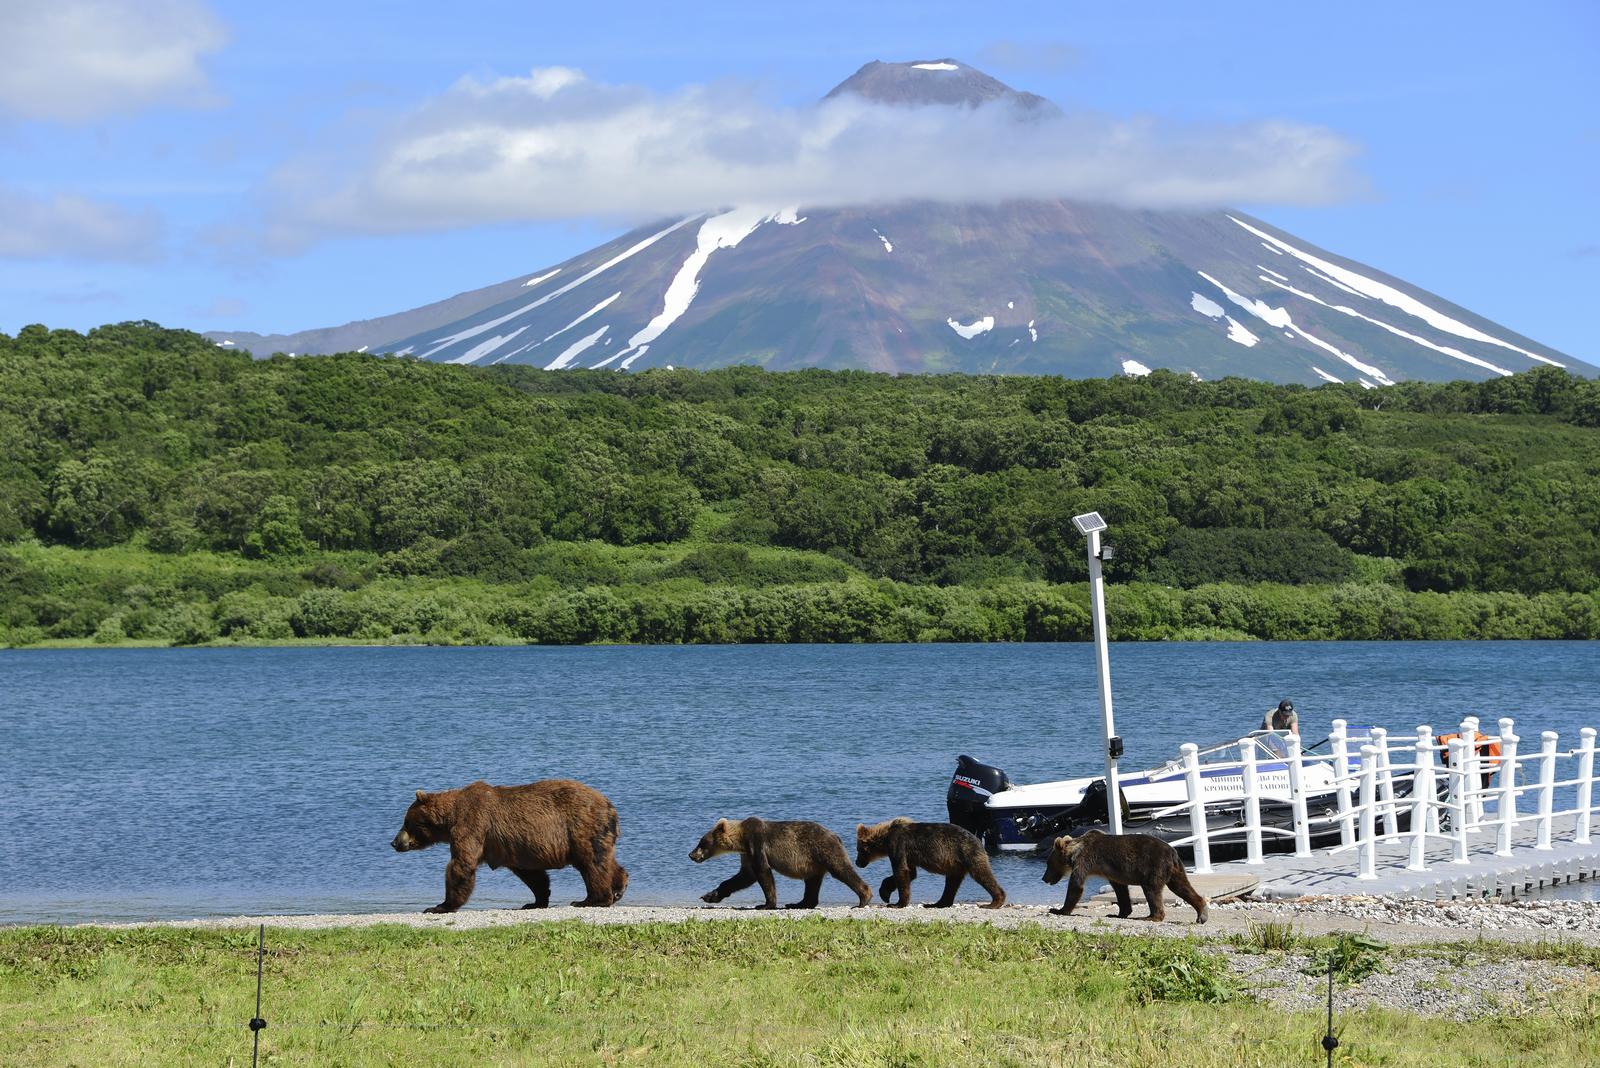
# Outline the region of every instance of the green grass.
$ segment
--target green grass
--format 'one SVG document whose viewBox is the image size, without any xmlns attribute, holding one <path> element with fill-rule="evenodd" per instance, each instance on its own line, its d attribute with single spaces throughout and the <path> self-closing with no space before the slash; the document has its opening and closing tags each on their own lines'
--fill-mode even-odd
<svg viewBox="0 0 1600 1068">
<path fill-rule="evenodd" d="M 271 1065 L 940 1065 L 1308 1065 L 1325 1063 L 1318 1014 L 1285 1014 L 1255 1001 L 1234 986 L 1200 942 L 967 925 L 870 923 L 809 919 L 597 927 L 571 922 L 466 931 L 391 927 L 321 931 L 269 931 L 263 998 L 262 1062 Z M 28 928 L 0 932 L 0 1062 L 9 1065 L 239 1065 L 248 1063 L 255 988 L 255 932 Z M 1575 996 L 1470 1025 L 1379 1011 L 1343 1016 L 1338 1063 L 1372 1065 L 1595 1063 L 1600 1057 L 1592 997 Z M 1546 950 L 1546 959 L 1572 959 L 1574 950 Z"/>
</svg>

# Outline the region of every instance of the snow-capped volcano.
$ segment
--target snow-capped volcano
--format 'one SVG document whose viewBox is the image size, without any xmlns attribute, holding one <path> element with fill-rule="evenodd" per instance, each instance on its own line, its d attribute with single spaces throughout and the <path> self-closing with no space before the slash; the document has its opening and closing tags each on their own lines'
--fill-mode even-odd
<svg viewBox="0 0 1600 1068">
<path fill-rule="evenodd" d="M 1074 377 L 1139 374 L 1163 367 L 1209 379 L 1231 374 L 1278 381 L 1390 383 L 1404 379 L 1482 379 L 1548 363 L 1593 376 L 1597 370 L 1393 277 L 1309 244 L 1240 211 L 1144 211 L 1070 200 L 1016 200 L 988 206 L 925 202 L 819 210 L 800 205 L 757 205 L 659 221 L 566 262 L 401 315 L 285 337 L 219 332 L 206 335 L 262 354 L 366 348 L 458 363 L 633 369 L 666 364 L 703 368 L 753 362 L 775 370 L 815 366 L 895 372 L 1058 373 Z M 1047 121 L 1055 106 L 952 59 L 868 64 L 828 95 L 855 93 L 886 106 L 1010 106 L 1018 122 Z"/>
</svg>

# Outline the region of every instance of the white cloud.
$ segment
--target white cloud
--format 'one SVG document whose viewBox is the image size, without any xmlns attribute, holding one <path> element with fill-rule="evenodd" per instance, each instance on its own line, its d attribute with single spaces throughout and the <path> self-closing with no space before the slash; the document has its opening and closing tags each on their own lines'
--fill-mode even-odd
<svg viewBox="0 0 1600 1068">
<path fill-rule="evenodd" d="M 143 262 L 159 258 L 163 224 L 159 215 L 149 208 L 135 213 L 112 203 L 97 201 L 69 192 L 57 192 L 45 198 L 0 186 L 0 257 L 34 259 L 53 257 L 100 261 Z"/>
<path fill-rule="evenodd" d="M 214 101 L 200 58 L 221 49 L 228 41 L 228 30 L 202 0 L 5 0 L 0 5 L 0 109 L 24 118 L 80 122 L 109 114 L 133 112 L 154 104 L 205 105 Z"/>
<path fill-rule="evenodd" d="M 1020 121 L 1004 102 L 978 108 L 885 106 L 848 94 L 802 109 L 772 109 L 749 86 L 718 84 L 660 97 L 640 87 L 602 85 L 564 67 L 484 83 L 468 78 L 377 131 L 355 156 L 337 150 L 293 160 L 274 175 L 269 190 L 269 244 L 287 250 L 335 233 L 391 233 L 503 222 L 603 216 L 640 219 L 734 204 L 793 204 L 820 207 L 914 199 L 970 201 L 1070 197 L 1166 208 L 1251 204 L 1313 205 L 1340 201 L 1365 190 L 1366 180 L 1348 166 L 1360 147 L 1326 128 L 1278 120 L 1203 125 L 1085 112 Z"/>
</svg>

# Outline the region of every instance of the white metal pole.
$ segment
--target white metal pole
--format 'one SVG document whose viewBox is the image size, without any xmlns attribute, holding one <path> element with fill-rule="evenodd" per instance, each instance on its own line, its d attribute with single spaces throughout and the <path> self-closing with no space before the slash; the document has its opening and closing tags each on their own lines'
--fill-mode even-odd
<svg viewBox="0 0 1600 1068">
<path fill-rule="evenodd" d="M 1351 814 L 1351 792 L 1348 777 L 1350 772 L 1347 747 L 1346 720 L 1334 719 L 1330 739 L 1335 777 L 1339 780 L 1336 786 L 1336 795 L 1340 820 L 1341 846 L 1352 845 L 1356 837 Z"/>
<path fill-rule="evenodd" d="M 1496 856 L 1512 856 L 1514 827 L 1517 821 L 1517 810 L 1515 778 L 1519 738 L 1508 730 L 1502 730 L 1501 739 L 1502 752 L 1498 777 L 1499 796 L 1497 816 L 1499 820 Z"/>
<path fill-rule="evenodd" d="M 1194 874 L 1211 874 L 1208 821 L 1206 817 L 1203 785 L 1198 758 L 1198 746 L 1194 743 L 1185 743 L 1179 747 L 1184 764 L 1193 838 Z"/>
<path fill-rule="evenodd" d="M 1418 760 L 1426 763 L 1429 788 L 1427 795 L 1427 809 L 1425 819 L 1425 834 L 1437 836 L 1440 834 L 1440 810 L 1437 802 L 1435 768 L 1435 739 L 1430 725 L 1419 726 L 1419 745 L 1423 740 L 1423 732 L 1426 731 L 1427 752 L 1419 752 Z"/>
<path fill-rule="evenodd" d="M 1377 750 L 1373 745 L 1365 745 L 1360 748 L 1359 814 L 1360 843 L 1358 850 L 1358 879 L 1375 879 L 1375 842 L 1374 811 L 1377 806 L 1377 796 L 1375 786 L 1375 769 Z"/>
<path fill-rule="evenodd" d="M 1303 858 L 1312 856 L 1306 796 L 1304 791 L 1301 740 L 1299 734 L 1292 734 L 1287 740 L 1288 768 L 1296 845 L 1295 856 Z"/>
<path fill-rule="evenodd" d="M 1428 818 L 1434 799 L 1434 786 L 1431 726 L 1419 724 L 1415 746 L 1416 754 L 1415 759 L 1416 769 L 1413 774 L 1412 797 L 1410 824 L 1410 849 L 1407 868 L 1412 871 L 1426 871 L 1425 855 Z"/>
<path fill-rule="evenodd" d="M 1099 531 L 1091 531 L 1087 538 L 1091 596 L 1103 734 L 1103 751 L 1105 758 L 1107 797 L 1111 834 L 1122 834 L 1121 793 L 1117 777 L 1117 762 L 1111 747 L 1115 734 L 1109 664 L 1108 643 Z"/>
<path fill-rule="evenodd" d="M 1451 801 L 1458 806 L 1451 811 L 1452 864 L 1469 864 L 1467 844 L 1467 809 L 1465 801 L 1465 743 L 1459 738 L 1453 738 L 1448 742 L 1449 759 L 1448 763 L 1451 788 Z"/>
<path fill-rule="evenodd" d="M 1579 782 L 1576 807 L 1577 811 L 1577 822 L 1575 830 L 1575 841 L 1582 844 L 1590 843 L 1592 790 L 1596 730 L 1586 726 L 1581 731 Z"/>
<path fill-rule="evenodd" d="M 1467 824 L 1475 832 L 1483 817 L 1483 808 L 1477 738 L 1479 722 L 1477 716 L 1463 719 L 1460 729 L 1461 737 L 1467 747 L 1463 753 L 1466 790 L 1463 799 L 1466 804 Z"/>
<path fill-rule="evenodd" d="M 1553 785 L 1555 778 L 1556 747 L 1558 740 L 1558 732 L 1546 731 L 1541 734 L 1542 746 L 1540 768 L 1540 781 L 1535 850 L 1550 850 L 1553 801 Z"/>
<path fill-rule="evenodd" d="M 1377 797 L 1380 808 L 1377 814 L 1381 819 L 1378 833 L 1389 836 L 1398 832 L 1397 819 L 1393 798 L 1387 734 L 1386 729 L 1376 726 L 1371 733 L 1373 747 L 1376 749 L 1376 773 Z"/>
<path fill-rule="evenodd" d="M 1258 865 L 1263 863 L 1256 751 L 1256 744 L 1253 738 L 1246 737 L 1240 740 L 1241 756 L 1241 771 L 1244 803 L 1247 852 L 1247 864 Z"/>
</svg>

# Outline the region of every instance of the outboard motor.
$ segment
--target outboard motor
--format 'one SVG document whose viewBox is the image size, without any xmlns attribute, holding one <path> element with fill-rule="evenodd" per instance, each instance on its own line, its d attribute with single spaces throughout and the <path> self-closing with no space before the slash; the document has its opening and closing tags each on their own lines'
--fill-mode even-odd
<svg viewBox="0 0 1600 1068">
<path fill-rule="evenodd" d="M 1003 770 L 981 763 L 966 755 L 960 755 L 947 794 L 947 807 L 951 822 L 971 832 L 983 841 L 988 852 L 997 852 L 999 847 L 999 834 L 992 815 L 985 807 L 988 798 L 994 794 L 1010 789 L 1013 785 Z"/>
</svg>

